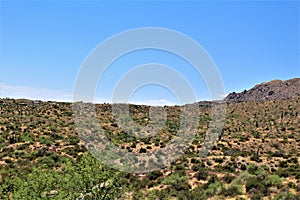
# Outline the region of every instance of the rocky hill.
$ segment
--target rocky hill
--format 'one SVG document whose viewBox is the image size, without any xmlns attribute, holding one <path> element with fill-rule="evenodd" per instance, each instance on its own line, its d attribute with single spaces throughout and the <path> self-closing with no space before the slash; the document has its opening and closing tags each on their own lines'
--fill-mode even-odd
<svg viewBox="0 0 300 200">
<path fill-rule="evenodd" d="M 275 80 L 268 82 L 264 82 L 259 84 L 255 86 L 249 90 L 243 90 L 245 91 L 239 93 L 233 92 L 228 95 L 225 99 L 226 101 L 230 103 L 235 102 L 256 101 L 277 100 L 284 99 L 288 99 L 292 98 L 296 96 L 300 96 L 300 78 L 296 78 L 292 79 L 283 81 L 279 80 Z"/>
</svg>

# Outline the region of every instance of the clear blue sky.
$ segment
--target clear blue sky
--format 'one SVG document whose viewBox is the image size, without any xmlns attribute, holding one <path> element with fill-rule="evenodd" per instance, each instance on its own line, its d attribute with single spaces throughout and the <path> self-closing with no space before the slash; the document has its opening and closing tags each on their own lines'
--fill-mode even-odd
<svg viewBox="0 0 300 200">
<path fill-rule="evenodd" d="M 275 79 L 287 79 L 300 76 L 300 26 L 299 1 L 166 1 L 158 2 L 146 1 L 117 1 L 113 2 L 99 1 L 7 1 L 0 1 L 1 30 L 0 69 L 1 96 L 65 100 L 69 99 L 73 91 L 73 85 L 80 66 L 91 50 L 110 36 L 129 29 L 145 27 L 160 27 L 172 29 L 183 33 L 191 37 L 206 49 L 216 64 L 221 74 L 227 93 L 250 88 L 258 83 Z M 140 51 L 116 62 L 103 79 L 105 88 L 98 87 L 97 98 L 108 101 L 115 84 L 120 77 L 129 70 L 139 64 L 154 62 L 168 64 L 187 78 L 196 92 L 198 100 L 210 99 L 203 80 L 194 77 L 194 72 L 179 59 L 172 55 L 157 51 Z M 166 89 L 156 86 L 147 86 L 137 91 L 131 99 L 136 102 L 146 102 L 163 99 L 167 102 L 176 102 L 176 98 Z"/>
</svg>

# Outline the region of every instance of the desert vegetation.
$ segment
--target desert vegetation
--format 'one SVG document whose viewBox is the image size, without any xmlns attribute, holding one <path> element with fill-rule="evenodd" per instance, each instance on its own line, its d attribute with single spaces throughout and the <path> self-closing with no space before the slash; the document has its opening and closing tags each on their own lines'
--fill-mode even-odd
<svg viewBox="0 0 300 200">
<path fill-rule="evenodd" d="M 168 166 L 160 170 L 147 173 L 132 174 L 115 170 L 103 165 L 91 155 L 76 131 L 71 103 L 66 103 L 8 99 L 0 99 L 0 199 L 265 199 L 300 199 L 300 96 L 288 99 L 268 100 L 260 102 L 250 101 L 227 104 L 227 114 L 224 127 L 218 140 L 206 157 L 199 157 L 199 150 L 202 146 L 211 116 L 211 102 L 201 102 L 197 104 L 199 116 L 198 132 L 185 153 Z M 167 119 L 162 129 L 154 136 L 147 138 L 139 138 L 122 130 L 115 121 L 111 111 L 111 104 L 97 104 L 96 110 L 100 125 L 105 130 L 105 134 L 114 144 L 127 151 L 143 154 L 165 148 L 176 135 L 180 121 L 180 106 L 166 106 Z M 135 122 L 144 125 L 149 123 L 149 106 L 129 105 L 131 117 Z M 132 128 L 132 132 L 139 131 Z"/>
</svg>

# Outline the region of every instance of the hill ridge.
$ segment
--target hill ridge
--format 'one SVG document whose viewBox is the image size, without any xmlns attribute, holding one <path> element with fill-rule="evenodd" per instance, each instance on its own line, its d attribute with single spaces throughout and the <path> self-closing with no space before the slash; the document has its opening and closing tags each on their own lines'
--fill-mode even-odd
<svg viewBox="0 0 300 200">
<path fill-rule="evenodd" d="M 248 101 L 259 101 L 274 100 L 278 100 L 289 99 L 298 96 L 300 96 L 300 78 L 292 78 L 294 79 L 284 80 L 280 80 L 276 79 L 268 82 L 263 82 L 256 85 L 252 88 L 248 90 L 245 89 L 244 91 L 238 93 L 234 92 L 233 92 L 226 96 L 225 101 L 229 103 L 243 102 Z"/>
</svg>

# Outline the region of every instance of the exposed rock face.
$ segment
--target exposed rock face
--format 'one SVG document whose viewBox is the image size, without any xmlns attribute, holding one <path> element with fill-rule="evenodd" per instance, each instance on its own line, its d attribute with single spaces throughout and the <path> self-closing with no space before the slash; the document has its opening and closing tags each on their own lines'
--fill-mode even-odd
<svg viewBox="0 0 300 200">
<path fill-rule="evenodd" d="M 231 93 L 225 98 L 226 102 L 230 103 L 234 102 L 255 101 L 277 100 L 280 99 L 288 99 L 292 98 L 296 96 L 300 96 L 300 78 L 296 78 L 284 81 L 279 80 L 275 80 L 268 82 L 264 82 L 259 84 L 255 86 L 249 90 L 244 90 L 243 92 L 237 93 L 233 92 Z"/>
</svg>

